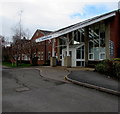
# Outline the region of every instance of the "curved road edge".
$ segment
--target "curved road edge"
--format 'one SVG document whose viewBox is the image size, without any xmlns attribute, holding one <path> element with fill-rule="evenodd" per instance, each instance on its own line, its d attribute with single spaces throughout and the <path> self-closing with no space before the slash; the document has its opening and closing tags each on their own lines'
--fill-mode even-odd
<svg viewBox="0 0 120 114">
<path fill-rule="evenodd" d="M 109 93 L 119 96 L 120 94 L 120 92 L 118 91 L 117 91 L 110 89 L 98 86 L 91 84 L 82 82 L 75 80 L 72 79 L 68 77 L 70 74 L 70 73 L 64 77 L 64 79 L 69 81 L 73 83 L 78 85 L 83 86 L 94 89 L 108 93 Z"/>
</svg>

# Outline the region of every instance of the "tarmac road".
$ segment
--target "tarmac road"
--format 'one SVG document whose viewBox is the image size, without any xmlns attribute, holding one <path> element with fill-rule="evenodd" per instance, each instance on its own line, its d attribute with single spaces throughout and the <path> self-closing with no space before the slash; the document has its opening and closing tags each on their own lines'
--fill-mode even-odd
<svg viewBox="0 0 120 114">
<path fill-rule="evenodd" d="M 67 83 L 59 80 L 59 81 L 52 79 L 41 77 L 39 70 L 33 69 L 3 69 L 2 82 L 3 86 L 2 84 L 3 94 L 2 92 L 3 98 L 2 103 L 3 107 L 2 108 L 3 112 L 118 112 L 118 98 L 117 96 L 98 91 L 94 89 L 91 89 L 80 86 L 75 85 L 71 83 Z"/>
</svg>

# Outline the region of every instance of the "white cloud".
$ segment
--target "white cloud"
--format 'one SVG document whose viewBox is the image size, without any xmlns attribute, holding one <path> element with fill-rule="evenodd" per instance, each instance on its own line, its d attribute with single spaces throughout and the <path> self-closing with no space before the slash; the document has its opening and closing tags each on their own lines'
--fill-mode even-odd
<svg viewBox="0 0 120 114">
<path fill-rule="evenodd" d="M 35 30 L 39 28 L 40 29 L 54 30 L 70 25 L 81 21 L 83 19 L 77 18 L 79 17 L 71 19 L 70 16 L 71 15 L 79 12 L 80 13 L 84 12 L 84 9 L 85 5 L 94 5 L 100 3 L 104 3 L 109 10 L 117 9 L 117 4 L 118 0 L 114 0 L 114 5 L 113 3 L 112 5 L 109 3 L 113 2 L 113 0 L 97 0 L 97 3 L 96 0 L 84 0 L 84 3 L 83 0 L 17 0 L 17 3 L 16 0 L 1 0 L 2 12 L 0 12 L 0 17 L 4 17 L 7 19 L 2 22 L 4 29 L 3 33 L 1 33 L 0 34 L 6 35 L 11 34 L 12 31 L 10 30 L 19 20 L 18 12 L 21 10 L 23 10 L 22 19 L 22 23 L 24 26 L 25 27 L 30 29 L 31 31 L 31 36 Z M 8 31 L 8 33 L 7 33 L 4 31 Z M 0 31 L 1 32 L 1 29 Z"/>
</svg>

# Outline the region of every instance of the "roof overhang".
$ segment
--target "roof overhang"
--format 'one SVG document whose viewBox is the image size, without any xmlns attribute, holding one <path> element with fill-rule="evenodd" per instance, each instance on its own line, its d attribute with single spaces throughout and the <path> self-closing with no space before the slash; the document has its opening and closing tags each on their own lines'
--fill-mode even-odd
<svg viewBox="0 0 120 114">
<path fill-rule="evenodd" d="M 41 37 L 37 39 L 36 38 L 36 42 L 41 42 L 47 40 L 48 40 L 59 37 L 60 36 L 64 35 L 68 33 L 76 30 L 82 28 L 93 24 L 101 21 L 107 19 L 116 15 L 116 12 L 111 12 L 113 13 L 109 13 L 101 16 L 94 17 L 96 18 L 89 19 L 85 21 L 79 23 L 72 26 L 68 27 L 65 28 L 54 32 L 48 35 Z"/>
</svg>

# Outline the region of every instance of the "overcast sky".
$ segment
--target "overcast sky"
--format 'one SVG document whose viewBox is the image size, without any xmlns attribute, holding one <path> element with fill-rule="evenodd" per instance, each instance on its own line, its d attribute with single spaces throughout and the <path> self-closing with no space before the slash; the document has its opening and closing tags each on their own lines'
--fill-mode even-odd
<svg viewBox="0 0 120 114">
<path fill-rule="evenodd" d="M 24 29 L 29 29 L 30 33 L 30 39 L 34 33 L 37 29 L 48 30 L 53 31 L 76 23 L 95 16 L 99 15 L 118 9 L 118 1 L 120 0 L 1 0 L 0 3 L 0 25 L 2 25 L 0 28 L 0 35 L 6 36 L 7 38 L 11 39 L 13 32 L 12 28 L 14 28 L 19 22 L 19 17 L 20 19 L 19 13 L 22 9 L 23 12 L 21 18 L 22 21 L 21 22 Z"/>
</svg>

